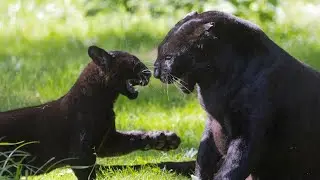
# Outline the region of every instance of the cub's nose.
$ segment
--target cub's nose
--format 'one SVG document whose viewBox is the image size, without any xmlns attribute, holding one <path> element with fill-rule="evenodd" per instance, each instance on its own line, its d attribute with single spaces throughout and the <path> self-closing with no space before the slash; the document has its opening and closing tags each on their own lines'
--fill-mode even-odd
<svg viewBox="0 0 320 180">
<path fill-rule="evenodd" d="M 139 75 L 140 79 L 140 85 L 144 86 L 148 84 L 150 80 L 150 78 L 152 74 L 152 72 L 150 70 L 146 69 L 144 69 L 144 71 L 143 69 Z"/>
<path fill-rule="evenodd" d="M 142 71 L 142 75 L 148 79 L 151 77 L 152 73 L 150 70 L 146 69 Z"/>
</svg>

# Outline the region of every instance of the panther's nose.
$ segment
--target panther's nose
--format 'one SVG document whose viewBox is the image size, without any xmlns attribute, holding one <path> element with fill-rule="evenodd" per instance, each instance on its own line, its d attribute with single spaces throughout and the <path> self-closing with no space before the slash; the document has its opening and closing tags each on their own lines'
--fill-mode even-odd
<svg viewBox="0 0 320 180">
<path fill-rule="evenodd" d="M 160 78 L 160 69 L 155 67 L 154 70 L 154 77 L 156 78 Z"/>
<path fill-rule="evenodd" d="M 160 64 L 159 63 L 155 63 L 154 66 L 154 77 L 158 79 L 160 78 L 160 73 L 161 75 L 160 68 Z"/>
</svg>

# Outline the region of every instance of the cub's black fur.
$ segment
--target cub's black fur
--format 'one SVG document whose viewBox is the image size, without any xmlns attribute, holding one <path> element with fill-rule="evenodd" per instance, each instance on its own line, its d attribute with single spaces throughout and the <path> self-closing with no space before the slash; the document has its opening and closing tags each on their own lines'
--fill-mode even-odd
<svg viewBox="0 0 320 180">
<path fill-rule="evenodd" d="M 210 11 L 201 13 L 191 13 L 177 23 L 169 32 L 158 48 L 158 56 L 155 62 L 154 76 L 166 84 L 178 80 L 183 84 L 182 90 L 187 93 L 191 92 L 197 83 L 200 102 L 208 115 L 208 119 L 198 152 L 196 173 L 201 179 L 230 180 L 242 180 L 251 175 L 261 180 L 288 179 L 293 180 L 320 179 L 320 117 L 320 73 L 294 58 L 272 41 L 260 28 L 253 24 L 229 14 L 217 11 Z"/>
<path fill-rule="evenodd" d="M 43 168 L 36 174 L 41 174 L 54 164 L 59 162 L 49 170 L 65 165 L 71 165 L 75 174 L 79 180 L 90 179 L 95 179 L 96 175 L 94 169 L 96 160 L 96 156 L 101 157 L 115 156 L 125 154 L 137 150 L 146 150 L 150 149 L 163 150 L 168 150 L 177 148 L 180 143 L 180 139 L 175 133 L 166 131 L 154 131 L 146 132 L 138 131 L 120 132 L 115 129 L 115 114 L 113 110 L 113 106 L 119 94 L 126 96 L 130 99 L 137 99 L 138 93 L 133 86 L 138 85 L 144 86 L 148 84 L 151 73 L 143 63 L 136 57 L 128 53 L 120 51 L 112 51 L 108 52 L 96 46 L 92 46 L 88 48 L 88 53 L 92 60 L 83 71 L 76 82 L 67 94 L 57 100 L 33 107 L 28 107 L 0 113 L 0 137 L 4 137 L 1 141 L 10 142 L 26 141 L 24 142 L 37 141 L 40 143 L 31 144 L 20 149 L 31 154 L 30 158 L 25 159 L 24 163 L 30 167 Z M 169 162 L 154 165 L 168 168 L 172 167 L 178 170 L 181 170 L 179 163 L 173 164 Z M 0 146 L 0 152 L 12 150 L 9 146 Z M 133 168 L 139 168 L 142 167 L 138 165 Z M 83 166 L 81 169 L 75 167 Z M 122 166 L 115 166 L 116 169 Z"/>
</svg>

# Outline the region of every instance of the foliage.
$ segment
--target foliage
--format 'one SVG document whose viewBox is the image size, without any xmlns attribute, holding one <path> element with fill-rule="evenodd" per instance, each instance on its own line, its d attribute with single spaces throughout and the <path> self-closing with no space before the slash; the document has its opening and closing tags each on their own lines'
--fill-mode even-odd
<svg viewBox="0 0 320 180">
<path fill-rule="evenodd" d="M 254 18 L 262 22 L 274 20 L 275 16 L 276 8 L 278 4 L 278 0 L 230 0 L 230 1 L 235 8 L 236 10 L 234 14 L 241 17 L 247 17 Z"/>
<path fill-rule="evenodd" d="M 14 150 L 10 151 L 0 152 L 0 160 L 1 158 L 0 165 L 0 175 L 1 179 L 13 179 L 17 180 L 21 178 L 21 174 L 24 169 L 32 174 L 33 173 L 41 169 L 39 169 L 26 164 L 21 163 L 27 158 L 30 157 L 30 154 L 21 150 L 22 147 L 27 146 L 30 144 L 37 143 L 37 142 L 26 142 L 20 141 L 22 142 L 12 143 L 0 142 L 0 148 L 6 146 L 10 146 Z M 13 173 L 12 171 L 13 169 L 17 170 Z"/>
<path fill-rule="evenodd" d="M 203 12 L 206 7 L 224 3 L 229 4 L 227 5 L 232 6 L 234 14 L 243 17 L 251 17 L 253 16 L 260 21 L 271 21 L 275 16 L 275 11 L 278 4 L 278 0 L 232 0 L 228 1 L 220 0 L 202 0 L 198 1 L 186 0 L 125 0 L 110 1 L 100 0 L 90 0 L 86 1 L 91 5 L 88 6 L 87 15 L 92 16 L 98 13 L 107 13 L 114 10 L 124 12 L 128 12 L 132 14 L 138 13 L 142 11 L 154 17 L 173 15 L 180 11 L 187 12 L 194 11 Z"/>
</svg>

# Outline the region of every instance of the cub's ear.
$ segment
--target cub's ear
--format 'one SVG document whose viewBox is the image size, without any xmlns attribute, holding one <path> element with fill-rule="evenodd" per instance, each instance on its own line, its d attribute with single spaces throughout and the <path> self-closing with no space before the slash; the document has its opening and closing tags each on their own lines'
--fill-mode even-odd
<svg viewBox="0 0 320 180">
<path fill-rule="evenodd" d="M 88 49 L 88 54 L 91 59 L 92 59 L 95 64 L 106 69 L 106 70 L 110 70 L 109 69 L 111 65 L 113 60 L 113 56 L 107 52 L 103 49 L 96 46 L 90 46 Z"/>
</svg>

